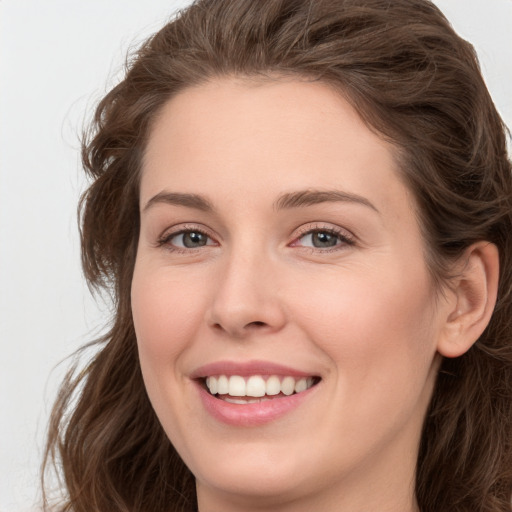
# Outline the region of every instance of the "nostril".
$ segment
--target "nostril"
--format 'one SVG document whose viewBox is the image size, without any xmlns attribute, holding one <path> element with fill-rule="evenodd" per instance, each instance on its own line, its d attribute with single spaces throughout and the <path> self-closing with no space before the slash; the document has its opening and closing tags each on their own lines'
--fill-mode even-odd
<svg viewBox="0 0 512 512">
<path fill-rule="evenodd" d="M 247 327 L 262 327 L 266 325 L 264 322 L 260 321 L 255 321 L 248 324 L 247 323 Z"/>
</svg>

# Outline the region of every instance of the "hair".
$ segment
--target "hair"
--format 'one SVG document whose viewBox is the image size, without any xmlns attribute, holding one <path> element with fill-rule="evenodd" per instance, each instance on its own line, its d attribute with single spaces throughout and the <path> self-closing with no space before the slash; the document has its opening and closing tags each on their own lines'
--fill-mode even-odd
<svg viewBox="0 0 512 512">
<path fill-rule="evenodd" d="M 153 122 L 165 103 L 183 89 L 223 77 L 243 77 L 279 80 L 281 76 L 320 82 L 333 86 L 351 103 L 368 126 L 395 146 L 400 173 L 416 199 L 419 219 L 425 241 L 427 266 L 439 284 L 448 280 L 451 266 L 473 242 L 486 240 L 498 246 L 500 257 L 498 302 L 487 329 L 468 352 L 459 358 L 443 359 L 423 428 L 416 471 L 416 497 L 422 512 L 511 512 L 512 476 L 512 173 L 506 147 L 508 133 L 485 87 L 473 46 L 458 36 L 440 11 L 429 0 L 198 0 L 176 16 L 132 54 L 127 63 L 125 78 L 100 101 L 82 146 L 83 165 L 92 182 L 79 205 L 83 271 L 92 290 L 108 290 L 113 300 L 113 319 L 108 332 L 94 343 L 98 350 L 81 372 L 75 364 L 63 383 L 51 417 L 42 478 L 53 462 L 65 488 L 65 496 L 58 506 L 60 511 L 141 512 L 196 511 L 195 481 L 164 432 L 147 397 L 140 370 L 130 302 L 130 289 L 139 233 L 139 183 L 143 153 Z"/>
</svg>

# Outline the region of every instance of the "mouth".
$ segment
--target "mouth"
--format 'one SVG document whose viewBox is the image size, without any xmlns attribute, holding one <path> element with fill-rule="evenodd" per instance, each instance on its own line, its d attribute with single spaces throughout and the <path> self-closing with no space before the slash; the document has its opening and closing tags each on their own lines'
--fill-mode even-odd
<svg viewBox="0 0 512 512">
<path fill-rule="evenodd" d="M 205 411 L 216 420 L 233 427 L 255 427 L 271 424 L 296 410 L 315 403 L 316 389 L 324 378 L 310 372 L 264 360 L 251 360 L 249 361 L 219 361 L 202 366 L 191 373 L 190 378 L 195 384 Z"/>
<path fill-rule="evenodd" d="M 280 375 L 249 375 L 245 376 L 220 374 L 221 375 L 213 375 L 199 379 L 203 387 L 209 394 L 218 399 L 228 403 L 242 405 L 265 402 L 303 393 L 319 383 L 321 379 L 317 376 L 299 377 Z"/>
</svg>

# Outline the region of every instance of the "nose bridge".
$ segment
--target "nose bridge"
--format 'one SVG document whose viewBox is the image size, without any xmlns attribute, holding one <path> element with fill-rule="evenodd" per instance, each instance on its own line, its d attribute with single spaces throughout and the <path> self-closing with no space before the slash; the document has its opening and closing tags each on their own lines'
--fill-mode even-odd
<svg viewBox="0 0 512 512">
<path fill-rule="evenodd" d="M 279 298 L 275 281 L 275 264 L 266 252 L 262 243 L 256 243 L 246 240 L 235 245 L 224 255 L 216 281 L 217 286 L 213 294 L 211 306 L 208 316 L 208 323 L 212 326 L 236 337 L 242 337 L 256 329 L 270 331 L 274 331 L 281 328 L 285 320 L 283 306 Z"/>
</svg>

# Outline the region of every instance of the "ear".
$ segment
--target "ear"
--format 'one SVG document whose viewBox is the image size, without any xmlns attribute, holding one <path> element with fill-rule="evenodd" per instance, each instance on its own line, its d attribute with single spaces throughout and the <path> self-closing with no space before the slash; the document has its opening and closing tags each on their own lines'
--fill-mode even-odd
<svg viewBox="0 0 512 512">
<path fill-rule="evenodd" d="M 499 256 L 497 247 L 489 242 L 482 241 L 474 244 L 468 248 L 456 266 L 461 271 L 449 283 L 449 298 L 447 304 L 447 314 L 438 343 L 437 350 L 441 355 L 451 358 L 457 357 L 465 353 L 479 338 L 489 323 L 496 303 L 499 277 Z"/>
</svg>

